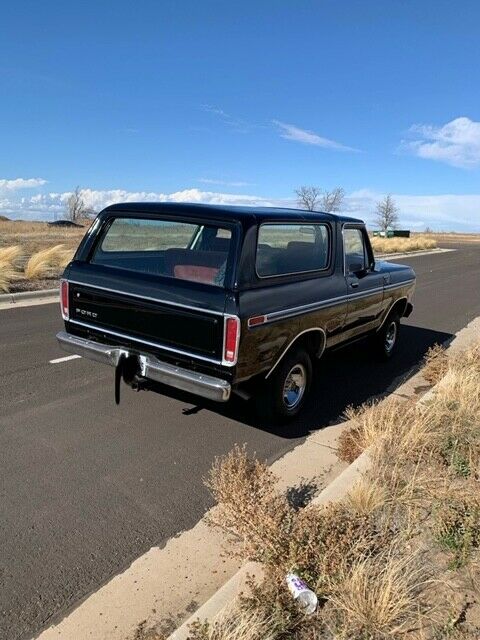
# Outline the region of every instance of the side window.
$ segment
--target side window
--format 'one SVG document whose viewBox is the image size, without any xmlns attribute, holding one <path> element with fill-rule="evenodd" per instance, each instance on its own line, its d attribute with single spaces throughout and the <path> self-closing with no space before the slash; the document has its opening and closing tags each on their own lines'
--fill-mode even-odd
<svg viewBox="0 0 480 640">
<path fill-rule="evenodd" d="M 256 258 L 256 269 L 259 277 L 268 277 L 313 271 L 322 270 L 328 266 L 330 249 L 328 227 L 324 224 L 273 224 L 267 223 L 261 225 L 258 234 L 258 242 Z"/>
<path fill-rule="evenodd" d="M 365 245 L 364 236 L 362 230 L 357 228 L 345 228 L 343 232 L 345 259 L 345 263 L 346 273 L 349 274 L 360 272 L 365 270 L 368 266 L 368 260 L 367 251 Z"/>
</svg>

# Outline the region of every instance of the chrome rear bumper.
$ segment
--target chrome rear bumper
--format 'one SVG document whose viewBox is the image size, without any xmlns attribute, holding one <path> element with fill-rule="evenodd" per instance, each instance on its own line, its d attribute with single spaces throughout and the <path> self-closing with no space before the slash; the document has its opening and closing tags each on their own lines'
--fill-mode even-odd
<svg viewBox="0 0 480 640">
<path fill-rule="evenodd" d="M 132 355 L 126 348 L 99 343 L 61 331 L 57 335 L 57 339 L 61 347 L 67 352 L 77 354 L 96 361 L 116 367 L 121 356 L 135 355 L 139 360 L 140 376 L 219 402 L 225 402 L 229 399 L 231 392 L 231 385 L 225 380 L 196 372 L 163 362 L 153 356 L 136 352 Z"/>
</svg>

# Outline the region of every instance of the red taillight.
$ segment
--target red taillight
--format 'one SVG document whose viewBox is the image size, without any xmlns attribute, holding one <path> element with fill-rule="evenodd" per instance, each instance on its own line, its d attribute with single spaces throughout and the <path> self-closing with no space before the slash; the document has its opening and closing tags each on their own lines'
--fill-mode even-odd
<svg viewBox="0 0 480 640">
<path fill-rule="evenodd" d="M 232 316 L 225 318 L 224 349 L 223 360 L 225 364 L 231 365 L 236 363 L 237 359 L 240 333 L 240 321 L 238 317 Z"/>
<path fill-rule="evenodd" d="M 67 280 L 62 280 L 61 283 L 60 297 L 60 301 L 62 316 L 64 320 L 69 320 L 69 284 Z"/>
</svg>

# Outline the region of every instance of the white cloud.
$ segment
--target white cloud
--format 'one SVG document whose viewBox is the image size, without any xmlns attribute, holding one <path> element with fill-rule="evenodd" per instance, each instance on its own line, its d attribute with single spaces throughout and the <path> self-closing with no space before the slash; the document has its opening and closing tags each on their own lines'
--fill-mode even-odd
<svg viewBox="0 0 480 640">
<path fill-rule="evenodd" d="M 233 130 L 238 133 L 247 133 L 249 132 L 258 125 L 254 125 L 240 118 L 233 116 L 222 109 L 210 104 L 200 104 L 202 110 L 215 116 L 221 120 L 224 124 Z"/>
<path fill-rule="evenodd" d="M 203 184 L 219 185 L 222 186 L 237 187 L 241 187 L 252 186 L 252 183 L 241 181 L 227 181 L 215 179 L 204 178 L 200 178 L 196 181 Z"/>
<path fill-rule="evenodd" d="M 400 227 L 420 230 L 429 227 L 438 230 L 456 230 L 470 232 L 480 232 L 480 194 L 472 194 L 466 195 L 458 194 L 422 195 L 396 194 L 391 194 L 399 208 Z M 352 192 L 346 199 L 346 208 L 345 212 L 365 220 L 372 225 L 374 221 L 374 214 L 377 202 L 387 194 L 367 189 L 362 189 Z"/>
<path fill-rule="evenodd" d="M 410 134 L 419 139 L 411 141 L 403 141 L 401 147 L 410 151 L 422 158 L 440 161 L 458 167 L 467 168 L 476 166 L 480 164 L 480 122 L 473 121 L 467 117 L 459 117 L 440 127 L 430 125 L 415 125 L 411 127 Z"/>
<path fill-rule="evenodd" d="M 392 195 L 400 209 L 400 226 L 420 231 L 428 226 L 436 230 L 480 231 L 480 194 L 462 195 L 451 194 L 433 195 L 394 194 Z M 261 206 L 296 206 L 294 198 L 268 198 L 256 195 L 234 194 L 190 188 L 170 193 L 139 191 L 129 191 L 121 189 L 103 190 L 83 189 L 81 193 L 86 205 L 98 211 L 106 206 L 119 202 L 161 201 L 166 202 L 187 202 L 226 205 Z M 60 217 L 65 214 L 66 203 L 72 192 L 36 193 L 28 197 L 15 198 L 13 194 L 4 194 L 0 199 L 0 213 L 15 218 L 52 220 L 55 216 Z M 365 188 L 351 192 L 345 199 L 344 213 L 360 218 L 373 226 L 376 204 L 386 193 Z"/>
<path fill-rule="evenodd" d="M 86 206 L 98 211 L 109 205 L 120 202 L 144 202 L 149 201 L 202 203 L 224 205 L 263 206 L 275 206 L 275 200 L 255 195 L 241 194 L 233 194 L 211 191 L 205 191 L 195 188 L 187 189 L 171 193 L 139 191 L 129 191 L 121 189 L 105 190 L 94 190 L 86 188 L 81 190 L 81 196 Z M 66 204 L 72 192 L 61 192 L 38 193 L 28 198 L 5 198 L 0 201 L 0 212 L 15 217 L 52 219 L 54 215 L 60 216 L 64 214 L 66 209 Z"/>
<path fill-rule="evenodd" d="M 305 144 L 318 146 L 331 149 L 346 151 L 358 151 L 358 150 L 321 136 L 320 136 L 314 132 L 302 129 L 295 125 L 282 122 L 274 119 L 272 122 L 278 129 L 281 137 L 286 139 Z"/>
<path fill-rule="evenodd" d="M 0 179 L 0 191 L 14 191 L 29 188 L 33 188 L 45 185 L 47 181 L 41 178 L 17 178 L 15 179 Z"/>
</svg>

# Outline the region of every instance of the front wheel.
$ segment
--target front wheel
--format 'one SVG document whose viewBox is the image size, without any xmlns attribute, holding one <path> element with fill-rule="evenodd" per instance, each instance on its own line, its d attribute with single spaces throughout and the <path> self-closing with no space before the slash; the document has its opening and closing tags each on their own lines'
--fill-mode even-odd
<svg viewBox="0 0 480 640">
<path fill-rule="evenodd" d="M 282 422 L 286 422 L 294 418 L 303 408 L 311 385 L 312 377 L 312 363 L 309 354 L 303 349 L 295 349 L 285 356 L 267 380 L 262 392 L 257 397 L 257 406 L 263 416 L 269 419 L 276 419 Z"/>
<path fill-rule="evenodd" d="M 375 340 L 377 351 L 382 358 L 387 360 L 391 358 L 396 350 L 397 346 L 400 329 L 400 318 L 398 315 L 394 315 L 387 319 L 382 327 L 376 335 Z"/>
</svg>

